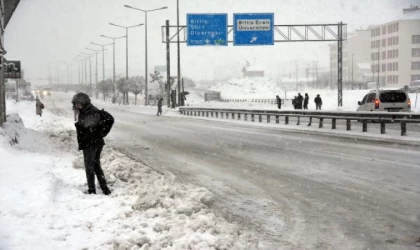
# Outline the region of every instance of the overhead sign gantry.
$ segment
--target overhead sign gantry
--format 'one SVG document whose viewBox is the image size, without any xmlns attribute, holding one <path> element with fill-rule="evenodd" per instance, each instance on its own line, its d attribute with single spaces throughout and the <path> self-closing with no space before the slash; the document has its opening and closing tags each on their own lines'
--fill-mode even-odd
<svg viewBox="0 0 420 250">
<path fill-rule="evenodd" d="M 166 25 L 162 27 L 162 42 L 167 44 L 167 56 L 168 78 L 170 71 L 170 44 L 179 42 L 173 39 L 180 35 L 180 43 L 187 43 L 188 46 L 226 46 L 231 43 L 236 46 L 275 45 L 275 43 L 290 42 L 337 42 L 337 68 L 338 76 L 337 80 L 338 94 L 338 106 L 342 106 L 343 100 L 342 87 L 342 73 L 343 43 L 347 38 L 347 25 L 341 22 L 330 24 L 308 24 L 290 25 L 282 24 L 278 25 L 274 24 L 274 14 L 270 13 L 242 13 L 234 14 L 233 19 L 233 25 L 227 25 L 227 14 L 217 14 L 187 14 L 187 25 L 177 26 L 170 25 L 167 19 Z M 224 30 L 228 30 L 226 36 Z M 228 38 L 232 33 L 232 39 Z M 180 33 L 183 32 L 183 39 Z"/>
</svg>

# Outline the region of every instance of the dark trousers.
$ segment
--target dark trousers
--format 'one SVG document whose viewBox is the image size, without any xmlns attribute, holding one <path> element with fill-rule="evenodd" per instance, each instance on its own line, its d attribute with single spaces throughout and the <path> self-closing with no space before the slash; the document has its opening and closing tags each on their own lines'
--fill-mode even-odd
<svg viewBox="0 0 420 250">
<path fill-rule="evenodd" d="M 307 110 L 308 108 L 308 104 L 304 104 L 304 109 Z"/>
<path fill-rule="evenodd" d="M 321 110 L 321 105 L 320 104 L 316 104 L 316 110 Z"/>
<path fill-rule="evenodd" d="M 162 107 L 160 106 L 158 106 L 158 110 L 157 114 L 158 116 L 162 114 Z"/>
<path fill-rule="evenodd" d="M 100 147 L 91 149 L 87 149 L 83 150 L 84 160 L 87 180 L 88 186 L 88 193 L 91 194 L 95 194 L 96 193 L 95 182 L 95 174 L 97 178 L 103 193 L 109 193 L 109 191 L 103 170 L 102 170 L 100 162 L 100 157 L 102 150 L 103 146 Z"/>
</svg>

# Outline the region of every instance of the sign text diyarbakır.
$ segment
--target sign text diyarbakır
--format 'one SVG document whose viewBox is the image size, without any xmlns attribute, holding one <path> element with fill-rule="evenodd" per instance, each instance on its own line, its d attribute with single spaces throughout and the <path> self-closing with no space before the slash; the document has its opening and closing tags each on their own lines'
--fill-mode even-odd
<svg viewBox="0 0 420 250">
<path fill-rule="evenodd" d="M 267 31 L 271 30 L 271 21 L 268 19 L 263 19 L 253 20 L 247 19 L 249 20 L 237 20 L 237 30 L 240 31 Z"/>
</svg>

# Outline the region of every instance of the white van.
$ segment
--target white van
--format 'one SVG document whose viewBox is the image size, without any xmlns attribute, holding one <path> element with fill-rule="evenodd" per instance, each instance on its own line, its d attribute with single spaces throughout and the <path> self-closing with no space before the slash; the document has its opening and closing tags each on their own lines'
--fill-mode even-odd
<svg viewBox="0 0 420 250">
<path fill-rule="evenodd" d="M 359 100 L 357 111 L 378 111 L 399 112 L 411 112 L 411 102 L 407 93 L 403 90 L 372 90 L 366 95 L 361 102 Z"/>
</svg>

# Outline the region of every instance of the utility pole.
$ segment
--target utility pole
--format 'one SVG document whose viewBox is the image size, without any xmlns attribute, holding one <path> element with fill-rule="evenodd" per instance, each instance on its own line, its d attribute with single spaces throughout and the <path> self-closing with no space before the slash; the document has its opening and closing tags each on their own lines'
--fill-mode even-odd
<svg viewBox="0 0 420 250">
<path fill-rule="evenodd" d="M 381 88 L 380 87 L 380 81 L 379 83 L 380 79 L 380 75 L 379 77 L 380 71 L 380 50 L 381 50 L 379 47 L 378 52 L 378 74 L 377 85 L 377 89 Z"/>
<path fill-rule="evenodd" d="M 179 0 L 177 0 L 177 49 L 178 59 L 177 57 L 178 63 L 178 105 L 180 105 L 181 89 L 181 61 L 180 46 L 180 42 L 179 27 L 180 23 L 179 10 Z"/>
<path fill-rule="evenodd" d="M 167 73 L 167 92 L 168 90 L 167 98 L 167 102 L 168 108 L 170 108 L 170 104 L 171 86 L 171 82 L 170 71 L 171 73 L 170 66 L 171 68 L 170 61 L 170 37 L 169 24 L 169 20 L 166 20 L 166 53 Z"/>
</svg>

